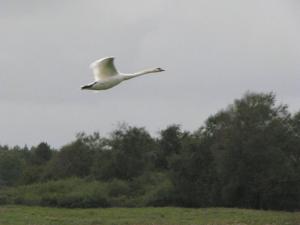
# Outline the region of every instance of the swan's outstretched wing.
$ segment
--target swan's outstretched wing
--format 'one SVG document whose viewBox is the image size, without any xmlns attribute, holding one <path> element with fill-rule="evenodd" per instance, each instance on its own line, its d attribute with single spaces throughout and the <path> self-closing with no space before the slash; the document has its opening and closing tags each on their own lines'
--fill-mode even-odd
<svg viewBox="0 0 300 225">
<path fill-rule="evenodd" d="M 105 79 L 118 74 L 118 72 L 114 65 L 114 57 L 106 57 L 108 58 L 103 58 L 96 61 L 91 64 L 90 66 L 93 71 L 94 77 L 96 81 L 98 81 L 102 79 Z"/>
</svg>

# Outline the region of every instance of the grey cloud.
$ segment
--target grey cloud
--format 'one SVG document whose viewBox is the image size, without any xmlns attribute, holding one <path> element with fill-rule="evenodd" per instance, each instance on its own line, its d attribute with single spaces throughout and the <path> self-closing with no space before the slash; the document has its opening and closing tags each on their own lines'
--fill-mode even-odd
<svg viewBox="0 0 300 225">
<path fill-rule="evenodd" d="M 120 1 L 96 0 L 82 1 L 12 1 L 1 1 L 0 8 L 1 41 L 0 46 L 0 101 L 3 108 L 0 118 L 1 144 L 35 144 L 45 139 L 52 145 L 59 146 L 71 140 L 77 131 L 91 132 L 97 130 L 104 134 L 110 131 L 118 121 L 126 121 L 131 124 L 145 126 L 153 133 L 171 123 L 181 123 L 184 128 L 192 130 L 198 128 L 209 115 L 224 107 L 247 91 L 275 91 L 279 100 L 288 103 L 295 112 L 299 107 L 300 91 L 298 87 L 300 74 L 299 63 L 300 54 L 299 5 L 296 0 L 253 0 L 249 1 L 231 0 L 227 1 L 215 0 L 202 0 L 176 1 L 166 0 L 142 1 L 138 0 Z M 130 72 L 144 68 L 160 66 L 168 71 L 159 75 L 147 76 L 128 82 L 110 90 L 98 93 L 79 91 L 80 85 L 90 82 L 93 78 L 88 66 L 93 60 L 108 55 L 116 55 L 116 64 L 121 71 Z"/>
</svg>

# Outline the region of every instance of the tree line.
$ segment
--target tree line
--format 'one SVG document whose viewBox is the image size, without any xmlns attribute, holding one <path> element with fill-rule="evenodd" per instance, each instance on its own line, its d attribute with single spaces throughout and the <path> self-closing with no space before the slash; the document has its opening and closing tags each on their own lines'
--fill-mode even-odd
<svg viewBox="0 0 300 225">
<path fill-rule="evenodd" d="M 43 142 L 33 148 L 0 146 L 0 204 L 12 203 L 23 204 L 29 203 L 56 206 L 92 207 L 103 206 L 164 206 L 209 207 L 215 206 L 263 209 L 300 210 L 300 112 L 292 114 L 288 110 L 287 105 L 277 103 L 274 93 L 247 93 L 241 98 L 236 100 L 226 108 L 209 117 L 201 128 L 193 132 L 182 130 L 179 125 L 171 125 L 160 131 L 158 138 L 151 136 L 145 128 L 123 125 L 114 130 L 109 137 L 103 137 L 96 133 L 89 135 L 82 133 L 78 134 L 75 140 L 58 150 Z M 48 195 L 39 201 L 26 201 L 27 197 L 17 193 L 26 188 L 37 189 L 46 183 L 47 189 Z M 84 192 L 97 193 L 89 198 L 75 195 L 62 202 L 69 190 L 80 187 L 74 193 Z M 83 188 L 84 185 L 93 185 L 94 189 Z M 56 189 L 50 188 L 50 184 L 55 184 Z M 32 199 L 37 199 L 40 194 L 36 194 Z M 61 193 L 65 186 L 66 191 Z"/>
</svg>

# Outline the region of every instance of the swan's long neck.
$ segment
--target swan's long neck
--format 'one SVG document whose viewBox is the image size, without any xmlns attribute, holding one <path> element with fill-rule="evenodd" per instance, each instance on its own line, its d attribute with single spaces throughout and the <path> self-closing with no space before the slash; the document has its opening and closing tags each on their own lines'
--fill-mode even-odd
<svg viewBox="0 0 300 225">
<path fill-rule="evenodd" d="M 155 69 L 145 69 L 147 70 L 143 70 L 135 73 L 129 74 L 122 74 L 124 75 L 126 80 L 129 79 L 143 75 L 156 72 Z"/>
</svg>

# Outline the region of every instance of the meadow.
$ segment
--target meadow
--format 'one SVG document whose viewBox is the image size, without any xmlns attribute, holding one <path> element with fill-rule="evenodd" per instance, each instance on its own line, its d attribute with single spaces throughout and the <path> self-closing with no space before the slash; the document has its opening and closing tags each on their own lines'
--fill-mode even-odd
<svg viewBox="0 0 300 225">
<path fill-rule="evenodd" d="M 82 209 L 76 209 L 54 208 L 44 207 L 22 206 L 11 205 L 0 207 L 0 225 L 71 225 L 111 225 L 115 224 L 122 225 L 154 225 L 209 225 L 265 225 L 300 225 L 300 212 L 293 213 L 289 212 L 268 211 L 244 209 L 222 208 L 203 208 L 199 209 L 187 208 L 163 207 L 153 208 L 104 208 Z"/>
</svg>

